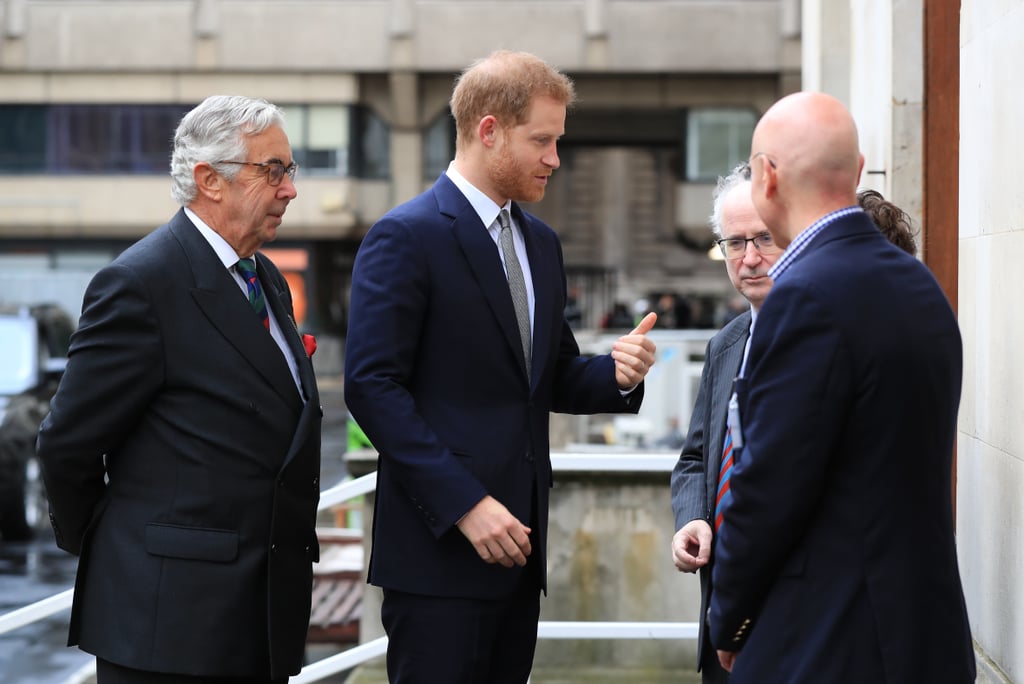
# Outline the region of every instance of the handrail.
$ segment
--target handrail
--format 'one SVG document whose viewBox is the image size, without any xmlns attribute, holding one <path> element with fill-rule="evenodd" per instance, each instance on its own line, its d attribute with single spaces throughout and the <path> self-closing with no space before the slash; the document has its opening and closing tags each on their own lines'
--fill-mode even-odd
<svg viewBox="0 0 1024 684">
<path fill-rule="evenodd" d="M 698 623 L 632 622 L 595 622 L 541 621 L 538 625 L 538 639 L 697 639 Z M 384 636 L 305 666 L 299 674 L 288 679 L 291 684 L 306 684 L 348 670 L 386 653 L 388 638 Z"/>
<path fill-rule="evenodd" d="M 0 635 L 46 618 L 54 614 L 71 607 L 73 598 L 73 589 L 68 589 L 62 592 L 0 616 Z"/>
<path fill-rule="evenodd" d="M 694 622 L 597 622 L 541 621 L 538 626 L 538 639 L 697 639 L 698 624 Z M 555 471 L 646 472 L 670 472 L 678 458 L 676 452 L 641 451 L 605 452 L 578 451 L 551 453 L 552 466 Z M 290 680 L 293 684 L 313 682 L 355 667 L 386 653 L 387 637 L 380 637 L 306 666 Z M 0 635 L 45 618 L 71 607 L 74 589 L 68 590 L 0 616 Z M 344 482 L 321 492 L 318 510 L 323 511 L 356 497 L 375 491 L 377 474 L 373 472 Z"/>
</svg>

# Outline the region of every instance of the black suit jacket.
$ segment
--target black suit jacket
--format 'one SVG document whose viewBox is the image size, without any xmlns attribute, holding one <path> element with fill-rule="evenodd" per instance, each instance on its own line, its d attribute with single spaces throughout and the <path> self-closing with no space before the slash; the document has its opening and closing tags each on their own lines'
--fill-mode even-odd
<svg viewBox="0 0 1024 684">
<path fill-rule="evenodd" d="M 739 652 L 730 680 L 735 684 L 863 683 L 973 683 L 975 670 L 971 638 L 957 564 L 952 509 L 952 459 L 962 375 L 961 341 L 956 319 L 939 285 L 924 265 L 889 243 L 861 211 L 829 223 L 776 281 L 759 314 L 752 337 L 746 371 L 737 388 L 745 443 L 731 477 L 732 499 L 716 539 L 709 635 L 716 647 Z"/>
<path fill-rule="evenodd" d="M 363 241 L 354 266 L 346 356 L 345 395 L 348 408 L 380 454 L 369 581 L 379 586 L 422 595 L 491 598 L 506 596 L 516 587 L 522 568 L 485 564 L 454 524 L 487 494 L 494 496 L 522 522 L 533 527 L 539 541 L 533 548 L 536 565 L 544 569 L 549 489 L 552 481 L 548 429 L 550 411 L 585 413 L 637 411 L 642 395 L 642 386 L 625 399 L 617 389 L 611 357 L 583 358 L 563 314 L 566 294 L 561 247 L 553 230 L 514 204 L 511 213 L 524 235 L 535 295 L 531 378 L 527 376 L 513 304 L 497 247 L 471 205 L 446 175 L 442 175 L 432 189 L 381 217 Z"/>
<path fill-rule="evenodd" d="M 39 434 L 38 447 L 58 545 L 80 556 L 69 643 L 109 661 L 136 669 L 197 675 L 279 677 L 300 671 L 309 614 L 312 563 L 319 556 L 314 526 L 319 495 L 320 404 L 312 368 L 293 322 L 290 296 L 283 277 L 264 256 L 256 256 L 266 298 L 297 362 L 305 403 L 279 348 L 262 326 L 241 290 L 183 211 L 100 270 L 87 289 L 79 328 L 73 337 L 66 372 Z"/>
<path fill-rule="evenodd" d="M 733 382 L 738 374 L 750 328 L 751 314 L 749 309 L 732 320 L 708 342 L 700 385 L 691 416 L 688 434 L 671 477 L 671 499 L 677 531 L 693 519 L 704 519 L 714 528 L 714 512 L 726 425 L 728 402 L 733 390 Z M 699 569 L 701 589 L 698 644 L 699 670 L 715 665 L 703 662 L 706 616 L 709 601 L 712 563 Z"/>
</svg>

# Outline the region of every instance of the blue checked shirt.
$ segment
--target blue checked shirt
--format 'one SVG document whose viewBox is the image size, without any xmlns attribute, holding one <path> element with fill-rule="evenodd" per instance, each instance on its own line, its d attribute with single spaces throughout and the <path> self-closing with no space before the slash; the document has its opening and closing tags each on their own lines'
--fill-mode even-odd
<svg viewBox="0 0 1024 684">
<path fill-rule="evenodd" d="M 788 247 L 783 254 L 769 270 L 768 275 L 775 284 L 780 278 L 812 240 L 830 224 L 843 217 L 856 213 L 863 213 L 863 209 L 855 205 L 834 211 L 821 218 L 799 234 Z"/>
<path fill-rule="evenodd" d="M 859 205 L 855 205 L 834 211 L 821 218 L 799 234 L 791 243 L 782 255 L 768 271 L 768 275 L 775 284 L 780 278 L 816 236 L 822 232 L 828 225 L 841 218 L 856 213 L 862 213 L 863 209 Z M 752 320 L 751 327 L 740 370 L 740 377 L 745 377 L 747 358 L 756 320 Z"/>
</svg>

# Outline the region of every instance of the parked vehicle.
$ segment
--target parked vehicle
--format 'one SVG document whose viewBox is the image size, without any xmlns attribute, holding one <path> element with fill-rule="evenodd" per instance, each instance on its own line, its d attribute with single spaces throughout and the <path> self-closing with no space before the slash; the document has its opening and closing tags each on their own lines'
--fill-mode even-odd
<svg viewBox="0 0 1024 684">
<path fill-rule="evenodd" d="M 74 326 L 68 313 L 57 306 L 48 304 L 0 309 L 0 538 L 8 542 L 30 539 L 34 532 L 48 529 L 48 514 L 45 493 L 34 453 L 36 435 L 66 364 L 69 341 Z"/>
</svg>

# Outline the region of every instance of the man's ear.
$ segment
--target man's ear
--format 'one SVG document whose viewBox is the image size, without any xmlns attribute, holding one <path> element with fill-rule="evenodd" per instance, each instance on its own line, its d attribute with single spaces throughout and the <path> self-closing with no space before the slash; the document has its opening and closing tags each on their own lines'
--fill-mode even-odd
<svg viewBox="0 0 1024 684">
<path fill-rule="evenodd" d="M 494 115 L 487 115 L 481 119 L 478 125 L 477 133 L 480 140 L 484 147 L 491 148 L 496 144 L 500 134 L 500 127 L 498 121 Z"/>
<path fill-rule="evenodd" d="M 215 201 L 219 201 L 223 190 L 224 178 L 207 162 L 199 162 L 193 168 L 193 176 L 198 192 L 209 199 Z"/>
<path fill-rule="evenodd" d="M 766 157 L 761 170 L 764 190 L 764 196 L 767 200 L 772 198 L 778 193 L 778 180 L 777 169 L 775 163 Z"/>
</svg>

